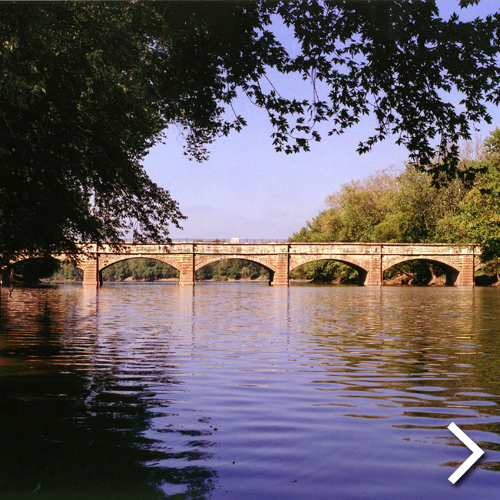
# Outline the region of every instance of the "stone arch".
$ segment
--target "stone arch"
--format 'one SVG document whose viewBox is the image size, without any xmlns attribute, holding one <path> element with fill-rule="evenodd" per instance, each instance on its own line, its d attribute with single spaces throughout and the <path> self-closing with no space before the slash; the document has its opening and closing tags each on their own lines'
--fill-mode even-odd
<svg viewBox="0 0 500 500">
<path fill-rule="evenodd" d="M 385 257 L 383 258 L 382 271 L 383 272 L 392 267 L 401 263 L 415 261 L 424 261 L 437 264 L 445 268 L 446 274 L 446 285 L 454 285 L 461 271 L 461 267 L 459 259 L 445 256 L 429 256 L 410 255 L 406 256 L 399 256 Z"/>
<path fill-rule="evenodd" d="M 152 254 L 154 255 L 139 254 L 141 255 L 133 254 L 118 254 L 116 255 L 107 255 L 99 257 L 98 266 L 98 271 L 101 272 L 110 266 L 116 263 L 132 259 L 149 259 L 156 260 L 171 266 L 180 272 L 181 263 L 180 263 L 179 256 L 165 255 L 160 255 Z"/>
<path fill-rule="evenodd" d="M 239 254 L 235 254 L 233 255 L 218 255 L 196 256 L 194 270 L 196 271 L 209 264 L 215 262 L 226 260 L 238 259 L 243 260 L 254 262 L 266 268 L 273 274 L 276 270 L 276 266 L 260 256 Z"/>
<path fill-rule="evenodd" d="M 291 255 L 290 261 L 289 272 L 290 272 L 302 265 L 312 262 L 326 260 L 330 260 L 349 265 L 355 269 L 358 273 L 360 286 L 364 284 L 368 273 L 367 264 L 364 262 L 362 257 L 341 255 Z"/>
<path fill-rule="evenodd" d="M 20 258 L 14 261 L 12 260 L 6 265 L 0 268 L 0 284 L 6 285 L 10 284 L 12 272 L 15 272 L 15 268 L 20 264 L 30 261 L 37 260 L 44 257 L 37 256 L 21 256 Z M 71 261 L 63 254 L 53 254 L 49 257 L 54 260 L 58 260 L 61 264 L 65 263 L 69 263 Z M 83 274 L 84 269 L 80 261 L 76 266 Z"/>
<path fill-rule="evenodd" d="M 478 259 L 475 259 L 474 262 L 474 272 L 478 271 L 480 269 L 486 265 L 486 263 L 482 262 Z"/>
<path fill-rule="evenodd" d="M 31 256 L 22 256 L 22 257 L 14 261 L 9 261 L 9 263 L 1 268 L 2 270 L 7 268 L 11 268 L 16 265 L 22 262 L 29 260 L 37 259 L 41 257 Z M 60 255 L 52 254 L 50 257 L 54 259 L 58 260 L 62 262 L 66 261 L 67 259 L 65 255 Z"/>
<path fill-rule="evenodd" d="M 383 261 L 382 272 L 400 263 L 405 262 L 416 260 L 422 260 L 432 262 L 446 266 L 452 269 L 457 272 L 460 272 L 460 263 L 455 259 L 451 257 L 431 256 L 418 256 L 411 255 L 407 256 L 403 256 L 385 257 L 384 255 Z"/>
</svg>

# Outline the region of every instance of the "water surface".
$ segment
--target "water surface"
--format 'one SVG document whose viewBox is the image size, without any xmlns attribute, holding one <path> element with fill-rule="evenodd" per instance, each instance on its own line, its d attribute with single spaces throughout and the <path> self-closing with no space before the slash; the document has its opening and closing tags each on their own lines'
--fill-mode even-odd
<svg viewBox="0 0 500 500">
<path fill-rule="evenodd" d="M 192 289 L 169 284 L 106 284 L 100 289 L 74 284 L 0 291 L 0 498 L 13 499 L 252 499 L 497 499 L 500 485 L 500 324 L 500 290 L 490 288 L 332 287 L 295 286 L 288 289 L 250 284 L 202 284 Z M 454 486 L 447 479 L 471 453 L 446 428 L 453 421 L 486 451 L 479 464 Z"/>
</svg>

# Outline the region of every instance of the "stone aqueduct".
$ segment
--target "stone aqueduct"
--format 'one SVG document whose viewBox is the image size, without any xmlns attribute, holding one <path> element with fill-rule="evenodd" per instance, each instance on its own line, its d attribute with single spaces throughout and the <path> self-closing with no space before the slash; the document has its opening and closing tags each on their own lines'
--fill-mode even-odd
<svg viewBox="0 0 500 500">
<path fill-rule="evenodd" d="M 141 257 L 155 259 L 170 265 L 179 271 L 179 285 L 195 285 L 195 272 L 207 264 L 225 259 L 243 259 L 261 264 L 271 272 L 271 286 L 289 286 L 289 272 L 307 262 L 329 259 L 349 264 L 357 270 L 360 278 L 359 285 L 381 286 L 383 282 L 383 271 L 402 262 L 416 259 L 430 261 L 441 265 L 446 271 L 447 285 L 464 286 L 474 286 L 474 272 L 482 265 L 479 260 L 480 248 L 472 246 L 452 246 L 445 244 L 381 244 L 359 243 L 195 243 L 172 243 L 168 245 L 123 243 L 119 248 L 114 248 L 109 245 L 88 245 L 80 260 L 79 266 L 83 271 L 83 285 L 98 285 L 102 283 L 101 274 L 102 270 L 114 263 L 128 259 Z M 10 269 L 6 268 L 2 271 L 2 282 L 6 285 Z M 64 259 L 64 255 L 57 258 Z"/>
</svg>

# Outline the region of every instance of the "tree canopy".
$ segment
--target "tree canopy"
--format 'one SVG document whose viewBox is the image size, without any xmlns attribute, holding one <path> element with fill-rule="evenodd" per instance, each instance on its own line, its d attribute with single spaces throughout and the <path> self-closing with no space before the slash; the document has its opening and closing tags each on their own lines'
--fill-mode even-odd
<svg viewBox="0 0 500 500">
<path fill-rule="evenodd" d="M 481 245 L 483 261 L 497 260 L 496 268 L 500 269 L 500 129 L 496 128 L 485 141 L 484 146 L 486 155 L 484 160 L 475 163 L 476 168 L 482 170 L 472 189 L 468 191 L 463 201 L 460 212 L 455 223 L 456 230 L 461 241 L 469 241 Z"/>
<path fill-rule="evenodd" d="M 461 147 L 463 158 L 458 168 L 464 172 L 476 171 L 474 182 L 469 179 L 455 179 L 443 186 L 434 186 L 432 176 L 427 172 L 421 172 L 409 163 L 402 173 L 390 168 L 361 180 L 354 180 L 342 186 L 340 190 L 326 197 L 324 210 L 297 233 L 292 236 L 294 241 L 373 242 L 398 243 L 437 243 L 476 244 L 482 248 L 481 260 L 485 263 L 483 273 L 500 275 L 500 128 L 496 128 L 482 143 L 466 143 Z M 302 276 L 327 281 L 340 278 L 351 279 L 353 274 L 340 264 L 314 263 L 302 270 Z M 425 266 L 411 264 L 400 267 L 415 274 L 426 273 Z"/>
<path fill-rule="evenodd" d="M 325 201 L 326 209 L 293 236 L 293 241 L 315 241 L 393 243 L 443 243 L 447 242 L 476 243 L 471 239 L 467 240 L 463 238 L 457 226 L 458 217 L 463 211 L 462 206 L 468 192 L 462 180 L 456 178 L 445 186 L 433 186 L 431 175 L 419 171 L 409 163 L 402 172 L 389 168 L 361 180 L 354 180 L 342 186 L 340 190 L 327 197 Z"/>
<path fill-rule="evenodd" d="M 177 127 L 186 139 L 186 154 L 199 161 L 207 157 L 206 147 L 218 136 L 241 130 L 246 123 L 233 107 L 239 94 L 246 94 L 256 105 L 265 108 L 275 129 L 271 139 L 277 151 L 291 153 L 309 149 L 311 141 L 319 141 L 324 128 L 328 134 L 340 134 L 370 113 L 377 119 L 374 134 L 360 142 L 358 151 L 365 152 L 376 142 L 391 136 L 408 148 L 412 160 L 420 168 L 456 175 L 458 162 L 457 140 L 470 137 L 470 121 L 490 120 L 485 104 L 500 102 L 499 32 L 500 13 L 465 23 L 455 15 L 443 20 L 434 1 L 357 2 L 296 0 L 276 2 L 13 2 L 0 4 L 1 64 L 0 103 L 0 255 L 4 263 L 21 252 L 38 255 L 64 251 L 71 254 L 79 241 L 117 241 L 130 234 L 135 240 L 167 241 L 169 223 L 177 225 L 184 219 L 175 200 L 149 178 L 141 163 L 148 150 L 163 138 L 167 127 Z M 312 100 L 282 95 L 268 76 L 272 70 L 286 75 L 297 74 L 312 85 Z M 298 42 L 298 54 L 292 54 L 272 30 L 274 21 L 280 21 Z M 462 107 L 453 106 L 452 90 L 459 93 Z M 457 8 L 478 2 L 462 0 Z"/>
</svg>

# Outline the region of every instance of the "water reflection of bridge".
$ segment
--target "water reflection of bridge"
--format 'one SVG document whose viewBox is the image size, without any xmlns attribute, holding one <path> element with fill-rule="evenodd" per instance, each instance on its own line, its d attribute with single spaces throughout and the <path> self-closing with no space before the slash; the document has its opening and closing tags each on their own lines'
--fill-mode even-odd
<svg viewBox="0 0 500 500">
<path fill-rule="evenodd" d="M 386 269 L 403 262 L 414 260 L 422 260 L 434 263 L 446 269 L 447 285 L 474 286 L 474 273 L 481 265 L 479 258 L 480 248 L 471 246 L 456 246 L 445 244 L 399 244 L 351 243 L 281 243 L 187 242 L 167 245 L 155 244 L 139 244 L 125 243 L 116 248 L 109 245 L 89 245 L 80 262 L 84 277 L 84 284 L 97 285 L 102 282 L 101 273 L 107 267 L 117 262 L 133 258 L 146 258 L 155 259 L 170 265 L 179 271 L 179 285 L 195 285 L 195 271 L 208 264 L 226 259 L 242 259 L 258 263 L 271 271 L 271 284 L 275 286 L 289 286 L 289 274 L 294 268 L 309 262 L 321 260 L 333 260 L 348 264 L 357 270 L 360 278 L 359 285 L 381 286 L 383 282 L 383 273 Z"/>
</svg>

